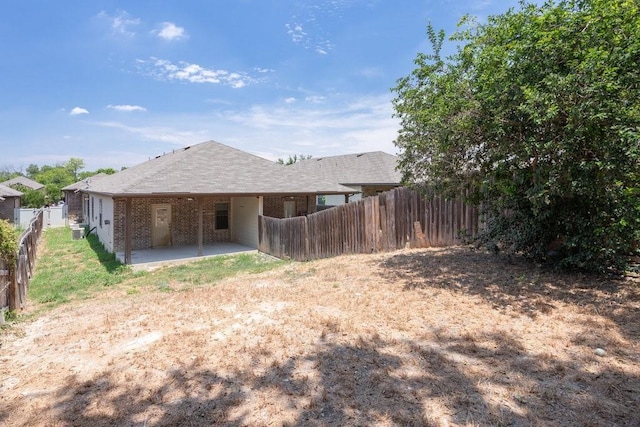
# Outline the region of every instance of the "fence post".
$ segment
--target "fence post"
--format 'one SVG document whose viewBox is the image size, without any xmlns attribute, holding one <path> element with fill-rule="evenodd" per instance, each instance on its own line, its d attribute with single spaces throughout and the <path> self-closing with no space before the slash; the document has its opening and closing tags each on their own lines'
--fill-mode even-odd
<svg viewBox="0 0 640 427">
<path fill-rule="evenodd" d="M 17 262 L 12 262 L 7 266 L 8 270 L 9 289 L 8 296 L 8 303 L 10 311 L 14 311 L 20 308 L 20 298 L 17 279 L 16 268 Z"/>
</svg>

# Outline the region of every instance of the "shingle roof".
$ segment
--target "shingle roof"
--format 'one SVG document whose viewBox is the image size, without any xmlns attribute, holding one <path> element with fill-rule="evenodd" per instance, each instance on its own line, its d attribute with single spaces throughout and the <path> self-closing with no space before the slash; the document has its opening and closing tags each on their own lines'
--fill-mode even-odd
<svg viewBox="0 0 640 427">
<path fill-rule="evenodd" d="M 345 194 L 353 191 L 333 181 L 323 180 L 309 174 L 301 173 L 268 160 L 214 141 L 209 141 L 174 151 L 105 177 L 96 182 L 91 183 L 87 191 L 117 196 L 151 195 L 158 194 L 242 194 L 247 195 L 313 193 L 332 194 Z"/>
<path fill-rule="evenodd" d="M 297 171 L 311 173 L 323 178 L 345 185 L 397 185 L 401 183 L 401 173 L 396 170 L 397 164 L 397 157 L 380 151 L 352 154 L 308 159 L 297 162 L 287 167 Z"/>
<path fill-rule="evenodd" d="M 39 190 L 45 187 L 44 185 L 28 178 L 23 176 L 19 176 L 12 179 L 5 181 L 0 184 L 7 186 L 20 185 L 30 188 L 34 190 Z"/>
<path fill-rule="evenodd" d="M 92 183 L 104 177 L 109 175 L 102 173 L 97 174 L 62 188 L 63 191 L 70 191 L 81 190 L 89 188 Z"/>
<path fill-rule="evenodd" d="M 6 186 L 7 185 L 0 184 L 0 197 L 19 197 L 23 196 L 23 193 Z"/>
</svg>

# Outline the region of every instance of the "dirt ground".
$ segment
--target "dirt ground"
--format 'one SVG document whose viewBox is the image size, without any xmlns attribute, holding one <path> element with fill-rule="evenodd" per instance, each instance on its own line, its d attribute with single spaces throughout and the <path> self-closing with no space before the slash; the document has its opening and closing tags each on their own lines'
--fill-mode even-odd
<svg viewBox="0 0 640 427">
<path fill-rule="evenodd" d="M 606 280 L 592 277 L 560 275 L 526 263 L 460 248 L 398 251 L 390 254 L 349 256 L 306 263 L 290 264 L 271 272 L 238 277 L 209 286 L 193 287 L 171 282 L 169 292 L 152 288 L 133 295 L 123 285 L 90 300 L 64 305 L 33 320 L 0 332 L 0 425 L 5 426 L 373 426 L 455 426 L 459 425 L 538 426 L 640 426 L 640 284 L 632 279 Z"/>
</svg>

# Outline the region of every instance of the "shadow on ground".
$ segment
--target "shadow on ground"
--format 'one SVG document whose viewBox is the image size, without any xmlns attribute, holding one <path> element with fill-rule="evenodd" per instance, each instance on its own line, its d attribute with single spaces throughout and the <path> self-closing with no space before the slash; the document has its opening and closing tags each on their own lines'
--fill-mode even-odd
<svg viewBox="0 0 640 427">
<path fill-rule="evenodd" d="M 99 426 L 212 426 L 272 425 L 275 419 L 279 425 L 298 426 L 388 425 L 417 426 L 447 425 L 445 420 L 454 425 L 505 425 L 513 426 L 546 425 L 580 426 L 589 425 L 639 425 L 640 379 L 614 370 L 592 375 L 579 363 L 534 359 L 528 356 L 517 341 L 508 337 L 487 335 L 477 339 L 443 337 L 437 345 L 409 341 L 361 340 L 352 344 L 341 344 L 339 336 L 320 339 L 314 353 L 263 366 L 256 360 L 256 370 L 222 374 L 207 366 L 206 360 L 177 366 L 166 374 L 166 381 L 159 387 L 145 387 L 142 380 L 149 372 L 137 372 L 137 381 L 123 381 L 117 369 L 105 372 L 97 379 L 80 382 L 72 375 L 56 391 L 56 408 L 31 414 L 28 425 L 48 425 Z M 26 410 L 17 402 L 4 409 L 0 423 L 13 411 Z M 386 352 L 389 347 L 398 345 L 407 350 L 399 356 Z M 470 364 L 485 372 L 469 369 Z"/>
<path fill-rule="evenodd" d="M 90 248 L 94 251 L 99 262 L 108 273 L 118 273 L 122 271 L 125 267 L 122 263 L 117 260 L 114 254 L 107 251 L 104 246 L 99 240 L 98 236 L 95 234 L 87 234 L 86 239 L 89 244 Z"/>
<path fill-rule="evenodd" d="M 145 361 L 138 368 L 113 366 L 86 382 L 71 374 L 51 393 L 54 404 L 32 410 L 38 396 L 3 401 L 0 424 L 11 422 L 13 414 L 20 413 L 25 425 L 118 426 L 241 426 L 282 425 L 293 426 L 393 425 L 406 426 L 477 425 L 517 426 L 546 425 L 579 426 L 640 426 L 640 377 L 612 364 L 602 364 L 602 369 L 592 370 L 596 355 L 572 359 L 529 354 L 518 337 L 492 333 L 459 336 L 442 331 L 434 342 L 387 337 L 346 337 L 337 330 L 319 336 L 314 347 L 295 357 L 278 360 L 256 348 L 244 349 L 256 357 L 250 368 L 223 373 L 205 354 L 188 363 L 177 360 L 169 371 Z M 445 289 L 482 298 L 498 310 L 509 308 L 535 318 L 561 304 L 574 304 L 613 320 L 630 342 L 638 341 L 638 285 L 584 276 L 557 275 L 518 260 L 508 260 L 485 254 L 458 249 L 433 252 L 406 252 L 392 256 L 381 265 L 387 280 L 406 283 L 406 293 L 433 288 Z M 145 380 L 161 373 L 163 381 L 159 382 Z"/>
<path fill-rule="evenodd" d="M 574 304 L 581 307 L 586 311 L 613 320 L 627 340 L 640 340 L 640 283 L 631 281 L 577 273 L 571 274 L 551 270 L 517 257 L 499 256 L 465 248 L 450 248 L 432 252 L 416 252 L 400 253 L 390 257 L 382 263 L 384 275 L 388 280 L 406 283 L 405 290 L 428 289 L 440 288 L 454 291 L 464 295 L 478 296 L 498 310 L 509 308 L 534 319 L 539 313 L 548 313 L 560 303 Z"/>
</svg>

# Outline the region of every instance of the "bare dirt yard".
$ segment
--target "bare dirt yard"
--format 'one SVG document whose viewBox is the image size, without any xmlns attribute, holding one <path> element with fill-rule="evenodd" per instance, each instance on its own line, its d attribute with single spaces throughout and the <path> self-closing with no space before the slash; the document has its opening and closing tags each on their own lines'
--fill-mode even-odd
<svg viewBox="0 0 640 427">
<path fill-rule="evenodd" d="M 387 254 L 348 256 L 306 263 L 293 263 L 265 273 L 240 275 L 212 285 L 188 286 L 177 282 L 131 294 L 123 283 L 88 300 L 66 304 L 0 333 L 0 426 L 393 426 L 575 426 L 640 426 L 640 284 L 631 278 L 616 280 L 553 273 L 527 263 L 460 248 L 399 251 Z"/>
</svg>

